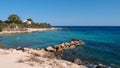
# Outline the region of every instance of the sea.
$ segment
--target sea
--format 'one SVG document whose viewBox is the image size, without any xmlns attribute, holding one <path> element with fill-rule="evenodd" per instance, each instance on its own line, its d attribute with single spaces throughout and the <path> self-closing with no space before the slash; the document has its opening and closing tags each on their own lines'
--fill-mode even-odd
<svg viewBox="0 0 120 68">
<path fill-rule="evenodd" d="M 62 28 L 62 30 L 58 30 L 46 31 L 30 33 L 12 34 L 10 34 L 0 35 L 0 44 L 4 45 L 5 48 L 14 48 L 21 47 L 38 48 L 43 48 L 49 46 L 54 46 L 60 44 L 64 42 L 68 42 L 72 40 L 70 39 L 77 38 L 84 41 L 85 43 L 86 44 L 76 47 L 78 48 L 67 50 L 66 49 L 65 53 L 78 58 L 86 62 L 84 62 L 85 64 L 89 63 L 95 65 L 101 64 L 106 65 L 111 67 L 108 68 L 120 68 L 120 27 L 118 26 L 55 26 L 53 27 Z M 65 58 L 63 59 L 70 60 L 70 58 L 69 58 Z M 64 56 L 67 57 L 67 55 Z"/>
</svg>

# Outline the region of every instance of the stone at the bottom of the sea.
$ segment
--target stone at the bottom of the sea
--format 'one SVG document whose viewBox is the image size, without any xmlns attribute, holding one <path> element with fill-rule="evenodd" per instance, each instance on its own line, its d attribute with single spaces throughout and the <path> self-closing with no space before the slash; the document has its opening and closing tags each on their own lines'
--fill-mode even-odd
<svg viewBox="0 0 120 68">
<path fill-rule="evenodd" d="M 74 62 L 76 64 L 81 65 L 82 63 L 83 62 L 79 59 L 75 59 Z"/>
<path fill-rule="evenodd" d="M 75 45 L 71 45 L 71 46 L 69 47 L 73 49 L 77 47 Z"/>
<path fill-rule="evenodd" d="M 106 66 L 101 64 L 100 64 L 95 67 L 97 68 L 106 68 Z"/>
</svg>

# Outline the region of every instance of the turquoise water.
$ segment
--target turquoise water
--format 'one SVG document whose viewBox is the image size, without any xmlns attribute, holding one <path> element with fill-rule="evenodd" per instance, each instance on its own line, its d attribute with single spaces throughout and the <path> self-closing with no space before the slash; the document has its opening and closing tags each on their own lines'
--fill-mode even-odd
<svg viewBox="0 0 120 68">
<path fill-rule="evenodd" d="M 62 26 L 63 30 L 59 31 L 47 31 L 32 33 L 28 33 L 7 35 L 1 35 L 0 38 L 0 43 L 5 44 L 3 45 L 7 48 L 16 48 L 20 46 L 21 47 L 28 47 L 33 48 L 46 47 L 50 45 L 53 46 L 61 43 L 64 42 L 70 41 L 73 38 L 78 38 L 85 41 L 85 45 L 79 47 L 73 50 L 70 50 L 69 53 L 70 53 L 78 58 L 83 59 L 81 60 L 86 60 L 92 63 L 96 64 L 100 64 L 100 63 L 108 65 L 115 66 L 119 68 L 120 66 L 120 34 L 120 27 L 90 27 L 86 26 L 86 27 L 77 26 L 65 27 Z"/>
</svg>

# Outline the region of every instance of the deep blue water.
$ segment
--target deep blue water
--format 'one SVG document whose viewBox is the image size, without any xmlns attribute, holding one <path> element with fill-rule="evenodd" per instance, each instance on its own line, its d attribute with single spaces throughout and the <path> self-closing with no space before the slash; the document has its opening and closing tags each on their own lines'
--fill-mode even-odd
<svg viewBox="0 0 120 68">
<path fill-rule="evenodd" d="M 110 26 L 109 27 L 105 26 L 73 26 L 62 26 L 60 27 L 64 29 L 63 30 L 55 31 L 47 31 L 32 33 L 14 34 L 5 35 L 1 35 L 0 38 L 0 43 L 5 44 L 3 45 L 7 48 L 15 48 L 19 46 L 22 47 L 29 47 L 33 48 L 44 47 L 51 45 L 52 46 L 59 44 L 63 42 L 65 42 L 69 41 L 73 38 L 77 38 L 83 40 L 85 43 L 85 45 L 79 47 L 73 50 L 68 51 L 70 52 L 70 53 L 78 58 L 83 59 L 81 60 L 86 60 L 92 63 L 99 64 L 101 63 L 104 64 L 120 67 L 120 27 Z"/>
</svg>

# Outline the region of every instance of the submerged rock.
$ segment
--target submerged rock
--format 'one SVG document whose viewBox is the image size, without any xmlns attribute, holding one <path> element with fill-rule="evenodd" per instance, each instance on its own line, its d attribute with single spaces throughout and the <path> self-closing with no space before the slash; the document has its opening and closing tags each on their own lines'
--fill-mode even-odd
<svg viewBox="0 0 120 68">
<path fill-rule="evenodd" d="M 71 45 L 70 48 L 73 49 L 77 47 L 75 45 Z"/>
<path fill-rule="evenodd" d="M 108 68 L 104 65 L 100 64 L 95 67 L 97 68 Z"/>
<path fill-rule="evenodd" d="M 83 62 L 79 59 L 75 59 L 74 62 L 76 64 L 81 65 L 82 63 Z"/>
</svg>

